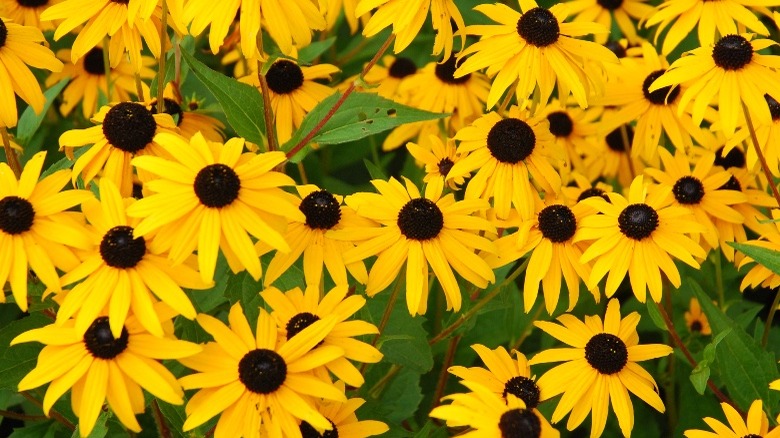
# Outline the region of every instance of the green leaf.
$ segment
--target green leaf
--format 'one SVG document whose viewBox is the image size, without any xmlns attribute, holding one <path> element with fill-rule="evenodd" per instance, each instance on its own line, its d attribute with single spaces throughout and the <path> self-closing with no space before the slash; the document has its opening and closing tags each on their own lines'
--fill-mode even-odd
<svg viewBox="0 0 780 438">
<path fill-rule="evenodd" d="M 372 179 L 377 179 L 386 180 L 387 178 L 386 174 L 381 168 L 370 161 L 364 158 L 364 163 L 367 169 L 369 174 Z"/>
<path fill-rule="evenodd" d="M 262 280 L 256 281 L 246 272 L 242 272 L 231 277 L 226 288 L 225 295 L 230 302 L 231 306 L 239 301 L 250 325 L 254 327 L 257 321 L 259 310 L 262 300 L 259 294 L 262 289 Z"/>
<path fill-rule="evenodd" d="M 311 62 L 331 47 L 337 39 L 333 36 L 321 41 L 314 42 L 299 50 L 298 57 L 298 64 L 307 64 Z"/>
<path fill-rule="evenodd" d="M 698 394 L 703 395 L 705 392 L 710 375 L 710 367 L 708 362 L 703 361 L 698 363 L 696 368 L 691 372 L 690 376 L 690 380 Z"/>
<path fill-rule="evenodd" d="M 26 146 L 41 124 L 54 100 L 68 83 L 70 79 L 66 77 L 44 92 L 45 101 L 43 109 L 40 114 L 36 114 L 32 107 L 28 106 L 20 118 L 17 125 L 16 138 L 19 142 Z"/>
<path fill-rule="evenodd" d="M 184 405 L 172 405 L 162 401 L 158 401 L 157 403 L 168 428 L 169 432 L 168 436 L 172 438 L 185 438 L 189 435 L 185 435 L 182 429 L 186 416 L 184 409 Z"/>
<path fill-rule="evenodd" d="M 722 312 L 693 279 L 687 278 L 687 283 L 693 290 L 696 295 L 709 322 L 716 339 L 724 333 L 729 335 L 722 337 L 715 352 L 716 365 L 731 398 L 736 404 L 746 411 L 754 400 L 759 399 L 764 400 L 768 409 L 773 412 L 776 405 L 777 395 L 769 390 L 769 382 L 780 378 L 773 354 L 764 350 L 758 342 L 747 334 L 741 327 Z"/>
<path fill-rule="evenodd" d="M 651 320 L 657 327 L 664 331 L 668 331 L 667 327 L 661 314 L 658 308 L 658 304 L 651 300 L 647 300 L 646 303 L 647 310 Z"/>
<path fill-rule="evenodd" d="M 167 84 L 175 79 L 175 51 L 169 47 L 170 52 L 166 60 L 165 84 Z M 195 38 L 189 35 L 186 35 L 179 41 L 180 51 L 192 55 L 195 50 Z M 157 96 L 157 82 L 158 76 L 155 75 L 150 85 L 150 93 L 152 97 Z M 188 71 L 183 64 L 180 73 L 182 83 L 186 81 Z"/>
<path fill-rule="evenodd" d="M 403 369 L 386 386 L 378 398 L 374 398 L 369 395 L 363 395 L 367 403 L 358 410 L 358 417 L 376 419 L 384 421 L 389 425 L 398 424 L 413 417 L 423 397 L 420 381 L 421 375 L 407 369 Z M 363 391 L 367 391 L 368 385 L 364 385 Z"/>
<path fill-rule="evenodd" d="M 731 246 L 754 260 L 774 273 L 780 276 L 780 252 L 749 244 L 732 242 L 726 242 Z"/>
<path fill-rule="evenodd" d="M 18 344 L 10 347 L 10 341 L 23 332 L 45 326 L 53 321 L 39 313 L 35 313 L 12 322 L 0 330 L 0 389 L 9 388 L 16 389 L 18 382 L 30 371 L 35 367 L 38 354 L 42 348 L 42 345 L 34 342 Z"/>
<path fill-rule="evenodd" d="M 256 88 L 214 71 L 185 51 L 182 51 L 182 57 L 194 74 L 213 95 L 221 105 L 229 124 L 238 135 L 255 144 L 263 144 L 263 138 L 265 130 L 263 122 L 263 104 L 262 97 Z"/>
<path fill-rule="evenodd" d="M 342 105 L 333 116 L 301 151 L 291 158 L 292 163 L 301 161 L 310 150 L 311 143 L 326 144 L 339 144 L 357 140 L 409 123 L 443 118 L 449 115 L 420 110 L 397 103 L 373 93 L 354 92 L 348 96 Z M 281 148 L 285 151 L 289 151 L 320 123 L 341 97 L 342 93 L 336 93 L 322 101 L 305 117 L 301 125 L 288 142 Z"/>
<path fill-rule="evenodd" d="M 53 420 L 49 421 L 25 425 L 25 427 L 15 429 L 7 438 L 55 438 L 58 436 L 62 436 L 64 429 L 60 424 Z"/>
</svg>

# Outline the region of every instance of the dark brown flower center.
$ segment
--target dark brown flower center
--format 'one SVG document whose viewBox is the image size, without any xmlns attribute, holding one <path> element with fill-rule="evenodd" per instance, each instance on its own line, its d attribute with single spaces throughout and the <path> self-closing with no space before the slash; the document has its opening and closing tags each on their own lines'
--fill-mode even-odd
<svg viewBox="0 0 780 438">
<path fill-rule="evenodd" d="M 455 85 L 462 84 L 468 81 L 471 75 L 472 74 L 467 74 L 458 78 L 454 77 L 457 66 L 455 57 L 453 57 L 442 63 L 437 63 L 435 67 L 435 74 L 438 79 L 445 83 Z"/>
<path fill-rule="evenodd" d="M 692 332 L 701 332 L 701 331 L 703 327 L 702 323 L 700 321 L 696 320 L 691 323 L 690 330 Z"/>
<path fill-rule="evenodd" d="M 627 52 L 626 48 L 617 41 L 608 41 L 604 46 L 614 53 L 618 58 L 623 58 L 627 56 Z"/>
<path fill-rule="evenodd" d="M 737 147 L 732 148 L 724 157 L 723 152 L 724 148 L 720 147 L 717 151 L 714 163 L 716 165 L 721 166 L 725 169 L 734 168 L 744 168 L 746 165 L 746 159 L 744 153 Z"/>
<path fill-rule="evenodd" d="M 7 27 L 2 19 L 0 19 L 0 48 L 4 46 L 6 42 L 8 34 L 8 30 Z"/>
<path fill-rule="evenodd" d="M 274 351 L 266 349 L 256 349 L 247 353 L 239 362 L 239 379 L 245 386 L 248 390 L 258 394 L 268 394 L 272 393 L 282 386 L 287 377 L 287 366 L 283 358 L 279 354 Z"/>
<path fill-rule="evenodd" d="M 212 208 L 221 208 L 231 204 L 238 196 L 241 186 L 240 179 L 233 169 L 224 164 L 218 163 L 209 165 L 200 170 L 197 175 L 194 182 L 194 190 L 196 195 L 204 206 Z"/>
<path fill-rule="evenodd" d="M 48 0 L 16 0 L 17 4 L 21 6 L 22 7 L 31 8 L 35 8 L 47 5 L 48 4 Z"/>
<path fill-rule="evenodd" d="M 492 155 L 500 162 L 510 164 L 515 164 L 527 158 L 534 150 L 536 138 L 532 128 L 525 122 L 519 119 L 513 118 L 508 118 L 497 122 L 490 130 L 487 137 L 487 146 Z"/>
<path fill-rule="evenodd" d="M 728 181 L 720 187 L 719 188 L 718 190 L 729 190 L 742 191 L 742 187 L 738 179 L 733 175 L 732 175 Z"/>
<path fill-rule="evenodd" d="M 716 65 L 725 70 L 738 70 L 750 63 L 753 55 L 753 48 L 750 42 L 742 36 L 733 34 L 727 35 L 720 39 L 713 47 L 712 56 Z"/>
<path fill-rule="evenodd" d="M 338 430 L 336 426 L 333 422 L 329 420 L 333 429 L 324 431 L 323 433 L 319 433 L 316 429 L 307 422 L 306 421 L 302 421 L 299 427 L 302 437 L 303 438 L 338 438 L 339 436 Z"/>
<path fill-rule="evenodd" d="M 552 134 L 557 137 L 568 137 L 573 131 L 573 122 L 570 116 L 564 111 L 556 111 L 548 114 L 547 119 L 549 123 L 549 129 Z"/>
<path fill-rule="evenodd" d="M 164 98 L 164 113 L 171 115 L 178 127 L 183 120 L 184 113 L 181 107 L 175 100 L 168 98 Z M 155 98 L 150 104 L 151 108 L 150 110 L 152 114 L 157 114 L 157 101 Z"/>
<path fill-rule="evenodd" d="M 577 199 L 578 202 L 591 197 L 600 197 L 606 201 L 610 202 L 609 198 L 604 190 L 599 188 L 593 187 L 582 191 Z"/>
<path fill-rule="evenodd" d="M 617 9 L 623 4 L 623 0 L 597 0 L 597 3 L 604 8 L 612 11 Z"/>
<path fill-rule="evenodd" d="M 7 234 L 14 235 L 20 234 L 30 230 L 33 224 L 35 216 L 35 212 L 31 203 L 26 199 L 15 196 L 8 196 L 0 200 L 0 230 Z"/>
<path fill-rule="evenodd" d="M 692 176 L 688 175 L 682 177 L 676 181 L 673 187 L 673 193 L 677 201 L 682 204 L 691 205 L 700 203 L 705 193 L 703 184 L 700 180 Z"/>
<path fill-rule="evenodd" d="M 311 193 L 303 198 L 299 208 L 306 217 L 306 224 L 309 228 L 325 230 L 330 229 L 339 223 L 341 216 L 341 212 L 339 204 L 336 198 L 332 194 L 325 190 L 320 190 Z"/>
<path fill-rule="evenodd" d="M 772 119 L 776 121 L 780 119 L 780 103 L 771 96 L 765 93 L 764 97 L 766 101 L 769 108 Z"/>
<path fill-rule="evenodd" d="M 539 229 L 544 237 L 554 242 L 559 243 L 565 242 L 572 238 L 576 231 L 576 219 L 570 208 L 564 205 L 556 204 L 545 207 L 539 212 L 538 219 Z"/>
<path fill-rule="evenodd" d="M 445 157 L 440 160 L 438 164 L 438 170 L 441 175 L 445 177 L 446 177 L 454 165 L 454 162 L 449 158 Z"/>
<path fill-rule="evenodd" d="M 609 375 L 617 373 L 623 369 L 628 361 L 628 352 L 626 344 L 619 337 L 612 334 L 604 333 L 600 333 L 593 336 L 588 342 L 585 347 L 585 358 L 590 365 L 601 374 Z"/>
<path fill-rule="evenodd" d="M 104 56 L 104 52 L 101 48 L 95 47 L 88 52 L 84 57 L 83 63 L 85 71 L 93 75 L 98 75 L 105 76 Z"/>
<path fill-rule="evenodd" d="M 522 15 L 517 24 L 517 32 L 527 43 L 537 47 L 545 47 L 555 43 L 558 39 L 560 35 L 560 29 L 558 21 L 554 15 L 548 10 L 540 7 L 536 7 L 528 11 Z"/>
<path fill-rule="evenodd" d="M 266 80 L 270 89 L 277 94 L 287 94 L 296 90 L 302 86 L 304 81 L 304 76 L 302 70 L 298 65 L 291 61 L 285 60 L 278 60 L 271 66 L 266 74 Z"/>
<path fill-rule="evenodd" d="M 537 416 L 530 410 L 526 409 L 513 409 L 502 414 L 499 421 L 499 428 L 502 438 L 537 438 L 541 436 L 542 427 L 541 422 Z"/>
<path fill-rule="evenodd" d="M 134 102 L 122 102 L 112 107 L 106 114 L 102 126 L 104 135 L 111 145 L 121 150 L 132 154 L 142 150 L 153 140 L 156 130 L 156 122 L 151 112 L 142 105 Z"/>
<path fill-rule="evenodd" d="M 620 214 L 618 218 L 618 223 L 620 231 L 627 237 L 636 240 L 641 240 L 650 236 L 659 224 L 659 217 L 657 213 L 653 208 L 646 204 L 642 203 L 628 205 Z"/>
<path fill-rule="evenodd" d="M 86 347 L 93 357 L 108 360 L 112 359 L 119 355 L 127 348 L 129 336 L 127 329 L 123 327 L 119 338 L 114 338 L 111 331 L 108 317 L 97 317 L 84 334 L 83 340 Z"/>
<path fill-rule="evenodd" d="M 289 340 L 296 335 L 320 319 L 317 315 L 312 314 L 308 312 L 303 312 L 295 315 L 290 319 L 286 325 L 287 340 Z"/>
<path fill-rule="evenodd" d="M 145 239 L 141 237 L 134 238 L 133 233 L 133 228 L 128 226 L 117 226 L 110 229 L 102 238 L 99 249 L 102 258 L 106 264 L 112 267 L 120 269 L 127 269 L 135 267 L 143 258 L 146 253 L 146 248 Z"/>
<path fill-rule="evenodd" d="M 526 405 L 527 409 L 533 409 L 538 406 L 540 399 L 540 392 L 539 388 L 533 380 L 522 376 L 514 376 L 505 383 L 503 393 L 503 397 L 506 398 L 508 394 L 512 394 L 522 400 Z"/>
<path fill-rule="evenodd" d="M 606 142 L 610 150 L 621 153 L 625 153 L 633 142 L 634 134 L 633 128 L 629 125 L 624 125 L 626 132 L 626 136 L 628 141 L 628 145 L 624 141 L 622 128 L 618 128 L 610 132 L 606 137 Z"/>
<path fill-rule="evenodd" d="M 388 71 L 389 76 L 399 79 L 409 76 L 417 72 L 417 67 L 411 59 L 403 57 L 397 57 L 389 68 Z"/>
<path fill-rule="evenodd" d="M 401 209 L 398 215 L 397 223 L 403 235 L 409 239 L 422 241 L 432 239 L 438 236 L 444 225 L 444 220 L 443 215 L 439 207 L 431 200 L 424 198 L 415 198 L 406 203 Z"/>
<path fill-rule="evenodd" d="M 663 87 L 652 92 L 649 91 L 650 86 L 661 76 L 666 72 L 665 68 L 660 70 L 657 70 L 649 74 L 645 79 L 642 86 L 643 94 L 648 101 L 656 105 L 668 105 L 674 103 L 680 92 L 680 88 L 677 86 L 671 86 Z"/>
</svg>

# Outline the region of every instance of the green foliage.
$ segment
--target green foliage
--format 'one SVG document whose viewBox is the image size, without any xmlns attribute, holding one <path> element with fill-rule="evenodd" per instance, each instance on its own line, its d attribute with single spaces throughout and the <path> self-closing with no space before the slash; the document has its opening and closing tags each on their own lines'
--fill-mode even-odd
<svg viewBox="0 0 780 438">
<path fill-rule="evenodd" d="M 54 321 L 39 313 L 35 313 L 12 322 L 2 327 L 0 331 L 0 389 L 11 388 L 15 389 L 19 381 L 35 366 L 38 354 L 42 348 L 41 344 L 33 343 L 24 343 L 9 347 L 11 340 L 23 332 L 44 326 Z"/>
<path fill-rule="evenodd" d="M 723 339 L 731 333 L 731 329 L 727 327 L 727 329 L 717 334 L 713 341 L 706 346 L 703 351 L 703 358 L 697 365 L 691 373 L 690 379 L 694 387 L 699 394 L 703 395 L 707 386 L 707 383 L 710 377 L 710 365 L 715 362 L 715 354 L 717 346 Z"/>
<path fill-rule="evenodd" d="M 54 85 L 44 92 L 44 96 L 46 100 L 43 109 L 40 114 L 36 114 L 32 107 L 27 107 L 20 117 L 17 125 L 16 138 L 21 144 L 27 146 L 43 121 L 48 111 L 55 99 L 62 91 L 70 80 L 66 78 Z M 29 154 L 30 150 L 25 152 Z"/>
<path fill-rule="evenodd" d="M 694 291 L 717 339 L 722 333 L 726 333 L 718 344 L 715 353 L 716 364 L 720 375 L 733 401 L 746 411 L 754 400 L 762 399 L 769 410 L 774 412 L 777 406 L 777 393 L 769 390 L 768 383 L 780 377 L 774 356 L 763 349 L 759 343 L 730 318 L 714 305 L 696 282 L 692 279 L 687 279 L 687 283 Z"/>
<path fill-rule="evenodd" d="M 291 162 L 300 162 L 311 149 L 311 143 L 317 143 L 321 145 L 332 144 L 339 144 L 361 139 L 408 123 L 439 119 L 447 116 L 447 114 L 438 114 L 409 107 L 384 98 L 374 93 L 353 92 L 346 99 L 342 105 L 303 149 L 291 158 Z M 317 126 L 332 109 L 343 94 L 336 93 L 320 102 L 304 119 L 301 125 L 289 141 L 282 146 L 282 150 L 289 151 L 302 140 Z"/>
<path fill-rule="evenodd" d="M 256 88 L 214 71 L 185 51 L 182 51 L 182 57 L 195 76 L 214 96 L 220 104 L 230 125 L 238 135 L 255 144 L 262 145 L 264 141 L 265 129 L 262 116 L 263 110 L 263 103 L 262 96 Z"/>
<path fill-rule="evenodd" d="M 777 275 L 780 275 L 780 252 L 754 245 L 745 243 L 728 242 L 728 244 L 768 269 Z"/>
</svg>

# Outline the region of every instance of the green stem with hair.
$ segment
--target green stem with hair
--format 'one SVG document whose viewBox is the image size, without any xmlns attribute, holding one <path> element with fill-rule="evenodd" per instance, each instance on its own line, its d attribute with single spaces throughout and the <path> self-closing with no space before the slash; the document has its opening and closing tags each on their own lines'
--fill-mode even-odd
<svg viewBox="0 0 780 438">
<path fill-rule="evenodd" d="M 7 162 L 12 171 L 18 179 L 21 175 L 22 169 L 17 156 L 11 145 L 10 137 L 8 133 L 7 128 L 3 126 L 0 130 L 2 137 L 3 146 L 6 157 Z"/>
<path fill-rule="evenodd" d="M 773 322 L 775 316 L 777 312 L 778 306 L 780 306 L 780 291 L 775 290 L 775 296 L 767 318 L 762 337 L 762 346 L 766 347 L 769 339 L 770 332 Z"/>
<path fill-rule="evenodd" d="M 266 130 L 266 134 L 268 142 L 268 151 L 275 151 L 279 149 L 275 132 L 274 116 L 270 96 L 270 91 L 264 72 L 263 74 L 264 63 L 258 56 L 257 65 L 257 74 L 263 100 L 263 109 L 264 123 Z M 257 38 L 257 44 L 258 50 L 263 51 L 263 45 L 262 32 L 259 32 Z"/>
</svg>

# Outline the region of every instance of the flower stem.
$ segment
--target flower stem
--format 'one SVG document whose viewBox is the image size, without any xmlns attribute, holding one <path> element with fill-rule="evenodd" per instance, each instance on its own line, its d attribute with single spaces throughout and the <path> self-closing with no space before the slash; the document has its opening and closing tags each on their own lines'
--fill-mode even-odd
<svg viewBox="0 0 780 438">
<path fill-rule="evenodd" d="M 370 344 L 375 347 L 377 343 L 388 323 L 395 306 L 401 287 L 401 285 L 405 276 L 405 270 L 402 268 L 397 277 L 392 291 L 385 309 L 382 316 L 379 324 L 377 327 L 378 331 Z M 365 374 L 368 363 L 362 363 L 360 370 L 361 374 Z"/>
<path fill-rule="evenodd" d="M 780 291 L 775 290 L 775 296 L 766 321 L 762 337 L 762 346 L 766 347 L 769 339 L 769 336 L 775 315 L 780 304 Z"/>
<path fill-rule="evenodd" d="M 631 154 L 631 143 L 629 138 L 626 124 L 622 124 L 619 129 L 620 129 L 621 139 L 627 157 L 629 170 L 630 170 L 632 179 L 637 175 L 636 172 Z"/>
<path fill-rule="evenodd" d="M 680 349 L 692 368 L 696 368 L 698 364 L 677 333 L 673 323 L 664 307 L 658 303 L 654 303 L 661 314 L 667 329 L 675 345 Z M 707 385 L 716 397 L 722 402 L 727 403 L 736 409 L 740 414 L 744 414 L 737 405 L 736 405 L 724 394 L 717 388 L 711 380 L 707 380 Z"/>
<path fill-rule="evenodd" d="M 156 399 L 151 402 L 152 409 L 152 413 L 156 424 L 160 433 L 160 437 L 165 438 L 171 438 L 172 436 L 171 432 L 159 407 L 157 400 Z"/>
<path fill-rule="evenodd" d="M 754 126 L 747 107 L 743 101 L 742 106 L 743 113 L 746 119 L 748 128 L 754 148 L 760 161 L 763 172 L 771 189 L 773 195 L 779 207 L 780 205 L 780 194 L 775 184 L 765 157 L 758 141 Z"/>
<path fill-rule="evenodd" d="M 713 262 L 715 266 L 716 284 L 716 290 L 718 297 L 718 306 L 722 308 L 725 304 L 725 295 L 723 283 L 722 266 L 722 258 L 721 251 L 715 251 L 715 254 Z"/>
<path fill-rule="evenodd" d="M 356 88 L 357 80 L 353 80 L 334 105 L 310 132 L 285 154 L 289 160 L 302 149 L 320 132 L 325 125 L 334 115 Z M 391 33 L 380 49 L 363 69 L 360 74 L 361 79 L 379 60 L 387 50 L 394 39 L 395 35 Z"/>
<path fill-rule="evenodd" d="M 457 335 L 452 337 L 447 348 L 443 361 L 436 388 L 434 392 L 432 409 L 439 405 L 440 400 L 444 394 L 444 392 L 449 375 L 448 369 L 452 365 L 457 348 L 457 346 L 462 336 Z"/>
<path fill-rule="evenodd" d="M 135 83 L 136 87 L 137 99 L 140 102 L 144 102 L 145 98 L 143 90 L 143 86 L 139 71 L 138 73 L 137 71 L 134 76 L 135 76 Z"/>
<path fill-rule="evenodd" d="M 2 140 L 7 162 L 9 166 L 17 178 L 17 179 L 21 177 L 22 169 L 15 151 L 12 149 L 11 144 L 10 137 L 7 131 L 6 127 L 2 126 L 0 130 L 0 134 L 2 135 Z"/>
<path fill-rule="evenodd" d="M 62 424 L 71 431 L 75 431 L 76 427 L 75 425 L 62 415 L 52 408 L 47 415 L 52 418 L 56 421 Z M 27 391 L 21 391 L 20 393 L 23 397 L 37 406 L 41 408 L 44 407 L 40 401 Z"/>
<path fill-rule="evenodd" d="M 167 28 L 168 9 L 167 0 L 163 0 L 162 3 L 161 22 L 160 31 L 160 42 L 161 46 L 158 67 L 157 92 L 157 101 L 156 105 L 158 114 L 163 114 L 165 111 L 164 95 L 165 83 L 166 57 L 166 50 L 165 43 L 168 35 Z"/>
<path fill-rule="evenodd" d="M 512 282 L 527 268 L 530 259 L 527 259 L 499 285 L 495 287 L 469 310 L 451 325 L 439 333 L 429 341 L 429 345 L 433 345 L 445 339 L 462 325 L 478 313 L 483 307 L 504 290 L 506 286 Z"/>
<path fill-rule="evenodd" d="M 45 415 L 31 415 L 19 413 L 11 411 L 4 410 L 0 410 L 0 417 L 18 420 L 27 422 L 38 421 L 44 421 L 48 419 Z"/>
</svg>

